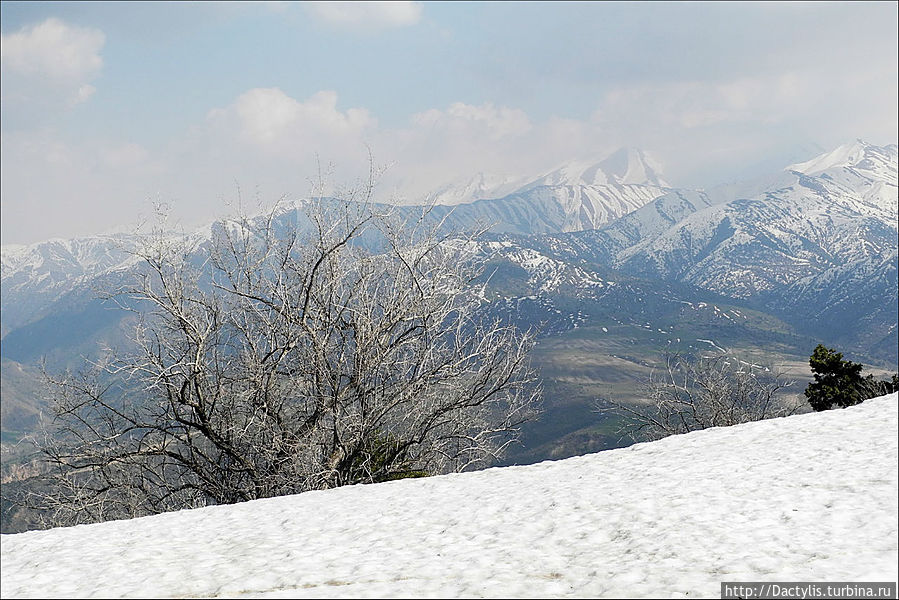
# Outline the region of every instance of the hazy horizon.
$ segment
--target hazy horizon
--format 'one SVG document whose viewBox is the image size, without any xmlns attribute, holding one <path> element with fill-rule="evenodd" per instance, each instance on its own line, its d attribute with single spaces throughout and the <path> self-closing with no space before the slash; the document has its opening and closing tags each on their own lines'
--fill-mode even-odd
<svg viewBox="0 0 899 600">
<path fill-rule="evenodd" d="M 380 189 L 411 202 L 449 181 L 483 172 L 506 176 L 537 175 L 567 161 L 603 157 L 625 145 L 651 152 L 672 186 L 700 188 L 781 168 L 859 138 L 880 146 L 897 141 L 897 5 L 893 3 L 301 3 L 2 3 L 2 244 L 31 243 L 53 237 L 66 238 L 126 228 L 148 213 L 154 199 L 173 204 L 175 216 L 188 226 L 210 220 L 241 192 L 270 202 L 283 195 L 304 197 L 320 163 L 334 166 L 333 182 L 346 183 L 367 174 L 369 148 L 377 165 L 390 165 Z"/>
</svg>

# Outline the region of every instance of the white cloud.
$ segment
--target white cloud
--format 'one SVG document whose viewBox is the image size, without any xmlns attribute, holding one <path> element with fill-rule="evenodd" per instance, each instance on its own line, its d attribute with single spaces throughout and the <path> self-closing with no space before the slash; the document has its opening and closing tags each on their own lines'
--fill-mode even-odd
<svg viewBox="0 0 899 600">
<path fill-rule="evenodd" d="M 198 202 L 201 196 L 213 201 L 233 195 L 235 182 L 246 188 L 261 185 L 267 193 L 277 197 L 286 193 L 298 196 L 308 193 L 320 160 L 326 170 L 329 163 L 337 164 L 344 180 L 351 178 L 347 173 L 367 171 L 367 145 L 379 146 L 374 140 L 379 134 L 377 120 L 364 108 L 339 108 L 337 92 L 324 90 L 302 100 L 291 97 L 279 88 L 255 88 L 242 93 L 226 106 L 209 111 L 205 122 L 195 127 L 190 136 L 180 141 L 169 150 L 173 186 L 189 190 L 175 195 L 194 198 L 190 203 Z M 206 210 L 215 209 L 207 201 Z M 189 170 L 181 165 L 191 165 Z"/>
<path fill-rule="evenodd" d="M 337 1 L 333 2 L 308 2 L 303 4 L 308 13 L 318 19 L 327 23 L 340 26 L 371 28 L 394 27 L 408 26 L 418 23 L 422 14 L 422 6 L 421 2 L 396 1 L 344 2 Z"/>
<path fill-rule="evenodd" d="M 897 89 L 895 75 L 875 64 L 857 68 L 852 72 L 836 77 L 824 66 L 801 69 L 784 69 L 778 72 L 714 82 L 692 81 L 618 86 L 603 96 L 590 120 L 606 139 L 621 145 L 633 145 L 657 151 L 664 158 L 668 180 L 684 185 L 709 185 L 728 172 L 734 177 L 757 164 L 772 169 L 786 155 L 814 144 L 825 150 L 860 137 L 876 143 L 890 143 L 895 140 L 897 125 L 896 111 Z M 881 91 L 876 94 L 858 92 L 876 88 Z"/>
<path fill-rule="evenodd" d="M 767 160 L 773 170 L 807 156 L 799 154 L 785 158 L 784 153 L 804 151 L 795 140 L 805 140 L 806 149 L 813 141 L 826 148 L 860 136 L 878 143 L 890 143 L 871 133 L 872 121 L 862 110 L 843 127 L 843 137 L 819 138 L 815 126 L 858 100 L 852 97 L 853 81 L 834 82 L 815 71 L 784 70 L 778 73 L 713 82 L 692 81 L 618 86 L 598 99 L 596 112 L 586 120 L 556 116 L 536 121 L 521 108 L 490 103 L 474 104 L 459 102 L 413 114 L 404 126 L 383 128 L 365 108 L 340 109 L 336 92 L 323 90 L 301 101 L 276 88 L 248 90 L 225 108 L 210 112 L 208 139 L 193 153 L 225 153 L 216 164 L 229 165 L 226 185 L 234 175 L 244 182 L 277 181 L 283 190 L 303 194 L 302 184 L 310 174 L 311 156 L 336 165 L 339 179 L 367 167 L 365 146 L 371 147 L 378 164 L 393 164 L 383 180 L 385 191 L 396 190 L 408 201 L 416 201 L 443 184 L 470 177 L 479 172 L 504 176 L 536 176 L 570 160 L 599 160 L 621 146 L 638 146 L 657 155 L 668 180 L 677 185 L 706 186 Z M 875 104 L 890 102 L 889 92 L 884 99 L 869 97 L 872 115 L 884 114 Z M 885 123 L 887 135 L 895 124 Z M 869 87 L 860 78 L 858 87 Z"/>
<path fill-rule="evenodd" d="M 488 103 L 476 104 L 458 102 L 416 113 L 404 125 L 384 127 L 365 107 L 341 108 L 337 92 L 324 90 L 303 99 L 294 98 L 279 88 L 251 88 L 224 106 L 208 111 L 206 120 L 164 146 L 150 149 L 120 140 L 98 144 L 92 140 L 60 142 L 52 129 L 38 135 L 3 136 L 3 179 L 4 214 L 44 202 L 54 217 L 40 222 L 41 231 L 58 236 L 75 223 L 105 228 L 135 212 L 135 202 L 155 192 L 173 204 L 186 225 L 198 225 L 228 211 L 221 198 L 235 198 L 235 183 L 269 201 L 285 194 L 298 198 L 307 194 L 320 166 L 326 173 L 335 165 L 331 183 L 351 183 L 368 175 L 368 147 L 374 155 L 376 165 L 392 164 L 376 190 L 382 200 L 396 192 L 400 202 L 420 202 L 443 184 L 466 180 L 478 173 L 503 177 L 535 177 L 570 160 L 599 160 L 621 146 L 638 146 L 657 155 L 667 179 L 676 185 L 708 186 L 767 159 L 766 171 L 809 158 L 819 150 L 784 157 L 801 140 L 817 143 L 822 150 L 859 136 L 877 144 L 895 142 L 896 118 L 884 120 L 883 114 L 895 114 L 896 79 L 881 84 L 882 94 L 856 97 L 853 90 L 870 89 L 883 74 L 874 69 L 836 82 L 808 69 L 717 82 L 682 82 L 618 86 L 598 99 L 595 114 L 585 119 L 555 116 L 538 120 L 519 108 Z M 829 123 L 829 138 L 818 137 L 818 124 Z M 75 194 L 81 203 L 67 202 Z"/>
<path fill-rule="evenodd" d="M 522 110 L 505 107 L 496 107 L 490 102 L 477 106 L 458 102 L 453 104 L 445 111 L 431 109 L 412 116 L 412 122 L 418 126 L 433 129 L 442 129 L 449 132 L 482 134 L 486 133 L 492 139 L 496 140 L 526 133 L 533 127 L 526 113 Z"/>
<path fill-rule="evenodd" d="M 422 201 L 439 186 L 480 172 L 502 176 L 535 176 L 567 160 L 586 156 L 603 157 L 614 149 L 599 140 L 594 125 L 583 121 L 555 118 L 535 124 L 524 110 L 490 103 L 474 104 L 458 102 L 412 115 L 404 127 L 384 127 L 364 108 L 340 109 L 335 91 L 320 91 L 304 100 L 294 99 L 279 88 L 255 88 L 240 95 L 228 106 L 209 111 L 205 125 L 197 129 L 192 139 L 179 152 L 185 163 L 203 160 L 206 166 L 192 173 L 207 178 L 207 189 L 217 188 L 221 196 L 232 192 L 235 178 L 243 185 L 276 184 L 278 188 L 268 190 L 277 196 L 283 193 L 304 194 L 319 164 L 336 166 L 335 180 L 347 181 L 366 176 L 369 147 L 378 166 L 392 165 L 381 180 L 380 192 L 385 196 L 396 190 L 406 202 Z"/>
<path fill-rule="evenodd" d="M 553 152 L 543 141 L 545 128 L 534 124 L 525 111 L 507 106 L 497 106 L 489 102 L 478 105 L 456 102 L 443 109 L 434 108 L 412 115 L 406 128 L 389 131 L 380 131 L 373 148 L 397 164 L 386 176 L 385 183 L 410 202 L 423 201 L 427 194 L 446 183 L 468 178 L 480 172 L 497 176 L 519 175 L 532 169 L 540 170 L 552 165 L 553 159 L 547 160 L 547 152 Z"/>
<path fill-rule="evenodd" d="M 207 119 L 215 125 L 225 125 L 236 124 L 244 140 L 262 148 L 282 149 L 286 146 L 306 145 L 313 146 L 317 143 L 326 143 L 330 140 L 349 141 L 362 138 L 366 131 L 376 126 L 376 122 L 365 109 L 353 108 L 341 112 L 337 107 L 337 94 L 333 91 L 319 91 L 304 102 L 296 101 L 278 88 L 254 88 L 239 96 L 228 108 L 211 110 Z"/>
<path fill-rule="evenodd" d="M 70 25 L 56 18 L 50 18 L 40 23 L 0 37 L 0 63 L 4 72 L 5 86 L 13 89 L 4 92 L 4 100 L 14 99 L 19 102 L 34 102 L 38 97 L 43 104 L 50 100 L 46 95 L 60 96 L 65 103 L 72 104 L 83 102 L 90 98 L 97 89 L 88 83 L 100 74 L 103 64 L 100 53 L 105 43 L 105 35 L 101 30 Z"/>
<path fill-rule="evenodd" d="M 96 76 L 102 68 L 103 62 L 100 52 L 105 42 L 105 35 L 100 30 L 69 25 L 58 19 L 50 18 L 37 25 L 24 28 L 16 33 L 0 35 L 0 54 L 2 54 L 2 66 L 16 72 L 46 79 L 56 83 L 69 84 L 75 82 L 83 82 Z"/>
<path fill-rule="evenodd" d="M 233 111 L 240 121 L 242 131 L 250 139 L 260 144 L 270 143 L 283 134 L 296 120 L 300 111 L 300 103 L 289 97 L 277 88 L 252 89 L 239 97 L 232 106 Z M 226 114 L 217 111 L 216 116 Z"/>
<path fill-rule="evenodd" d="M 87 101 L 96 91 L 96 89 L 93 85 L 87 84 L 82 84 L 78 89 L 75 96 L 72 100 L 75 103 L 79 103 Z"/>
</svg>

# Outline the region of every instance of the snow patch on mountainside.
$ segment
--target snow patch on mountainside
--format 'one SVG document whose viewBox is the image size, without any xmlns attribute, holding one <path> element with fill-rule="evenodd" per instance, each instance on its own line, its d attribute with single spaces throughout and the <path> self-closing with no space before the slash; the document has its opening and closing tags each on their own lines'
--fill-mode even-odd
<svg viewBox="0 0 899 600">
<path fill-rule="evenodd" d="M 632 447 L 536 465 L 350 487 L 108 523 L 2 536 L 2 597 L 244 597 L 267 598 L 338 597 L 717 597 L 721 581 L 897 581 L 898 489 L 896 393 L 848 408 L 694 432 Z"/>
<path fill-rule="evenodd" d="M 559 290 L 561 286 L 566 285 L 580 289 L 602 288 L 615 285 L 611 282 L 607 282 L 590 272 L 561 260 L 549 257 L 544 253 L 534 249 L 501 242 L 487 242 L 485 246 L 485 254 L 499 256 L 524 270 L 528 275 L 528 283 L 534 293 L 541 295 L 551 294 Z"/>
</svg>

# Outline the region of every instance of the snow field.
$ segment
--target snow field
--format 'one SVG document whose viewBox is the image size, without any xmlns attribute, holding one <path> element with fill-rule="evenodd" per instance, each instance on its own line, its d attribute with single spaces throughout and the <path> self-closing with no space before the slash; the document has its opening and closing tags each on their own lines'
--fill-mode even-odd
<svg viewBox="0 0 899 600">
<path fill-rule="evenodd" d="M 2 597 L 8 597 L 619 597 L 719 597 L 719 581 L 897 581 L 897 394 L 849 408 L 697 432 L 627 448 L 535 465 L 345 488 L 94 525 L 2 536 Z"/>
</svg>

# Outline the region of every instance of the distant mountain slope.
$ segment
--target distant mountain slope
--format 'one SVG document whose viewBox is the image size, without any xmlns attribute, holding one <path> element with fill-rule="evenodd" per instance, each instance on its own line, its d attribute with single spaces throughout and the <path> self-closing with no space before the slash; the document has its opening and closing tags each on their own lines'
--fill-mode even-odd
<svg viewBox="0 0 899 600">
<path fill-rule="evenodd" d="M 632 447 L 535 465 L 349 487 L 99 524 L 3 536 L 0 593 L 4 597 L 316 597 L 716 597 L 723 581 L 897 581 L 897 471 L 897 394 L 848 408 L 694 432 Z"/>
<path fill-rule="evenodd" d="M 2 292 L 2 318 L 3 336 L 9 331 L 33 320 L 54 302 L 79 285 L 87 283 L 107 270 L 120 268 L 132 258 L 131 253 L 141 236 L 129 234 L 118 234 L 63 240 L 56 239 L 28 246 L 18 245 L 5 245 L 0 248 L 0 260 L 2 264 L 0 275 L 0 288 Z"/>
<path fill-rule="evenodd" d="M 430 215 L 434 219 L 445 219 L 448 226 L 469 229 L 481 224 L 492 224 L 494 232 L 529 234 L 595 229 L 636 209 L 666 192 L 657 167 L 639 149 L 624 149 L 599 162 L 566 165 L 527 184 L 525 178 L 502 178 L 480 174 L 458 186 L 444 186 L 431 199 L 437 204 Z M 94 236 L 70 240 L 52 240 L 27 246 L 2 246 L 2 335 L 37 318 L 53 303 L 75 288 L 106 271 L 124 268 L 132 251 L 144 237 L 135 233 L 109 236 Z M 278 218 L 284 224 L 301 222 L 305 200 L 300 200 L 279 209 Z M 201 246 L 204 237 L 209 238 L 210 227 L 206 226 L 188 236 Z M 420 206 L 395 207 L 399 213 L 420 211 Z M 503 190 L 516 190 L 501 197 L 490 197 L 472 201 Z"/>
<path fill-rule="evenodd" d="M 595 229 L 626 215 L 665 193 L 669 188 L 660 173 L 660 169 L 641 149 L 625 148 L 602 160 L 574 162 L 561 166 L 509 192 L 509 179 L 490 178 L 482 174 L 458 187 L 443 187 L 433 198 L 436 205 L 435 216 L 446 217 L 451 224 L 466 228 L 477 222 L 495 225 L 491 230 L 496 233 L 541 234 Z M 493 181 L 495 186 L 491 191 L 487 181 Z"/>
<path fill-rule="evenodd" d="M 852 261 L 803 278 L 784 289 L 777 290 L 767 302 L 771 305 L 782 307 L 782 312 L 794 315 L 794 321 L 803 325 L 806 330 L 819 326 L 826 326 L 831 334 L 846 340 L 848 347 L 866 348 L 873 354 L 895 358 L 897 351 L 897 325 L 899 321 L 897 297 L 897 282 L 899 278 L 899 251 L 894 250 Z"/>
<path fill-rule="evenodd" d="M 20 364 L 6 359 L 1 360 L 3 376 L 0 380 L 0 391 L 2 391 L 2 403 L 0 403 L 0 419 L 3 433 L 12 432 L 30 432 L 35 430 L 42 405 L 40 401 L 44 392 L 40 373 L 38 369 Z"/>
<path fill-rule="evenodd" d="M 545 247 L 564 260 L 591 260 L 639 277 L 686 283 L 729 297 L 757 301 L 813 328 L 824 326 L 831 333 L 838 331 L 861 346 L 888 336 L 895 341 L 897 320 L 895 308 L 898 296 L 896 273 L 898 207 L 896 145 L 879 147 L 858 143 L 797 166 L 764 182 L 703 192 L 672 191 L 599 230 L 546 237 Z M 895 361 L 896 350 L 888 353 Z"/>
<path fill-rule="evenodd" d="M 528 188 L 498 199 L 480 200 L 472 203 L 455 206 L 435 206 L 433 215 L 438 218 L 446 218 L 448 224 L 466 229 L 477 223 L 492 225 L 491 231 L 495 233 L 541 234 L 594 229 L 611 222 L 643 206 L 654 199 L 666 193 L 667 189 L 651 185 L 614 183 L 601 185 L 570 184 L 542 185 Z"/>
</svg>

